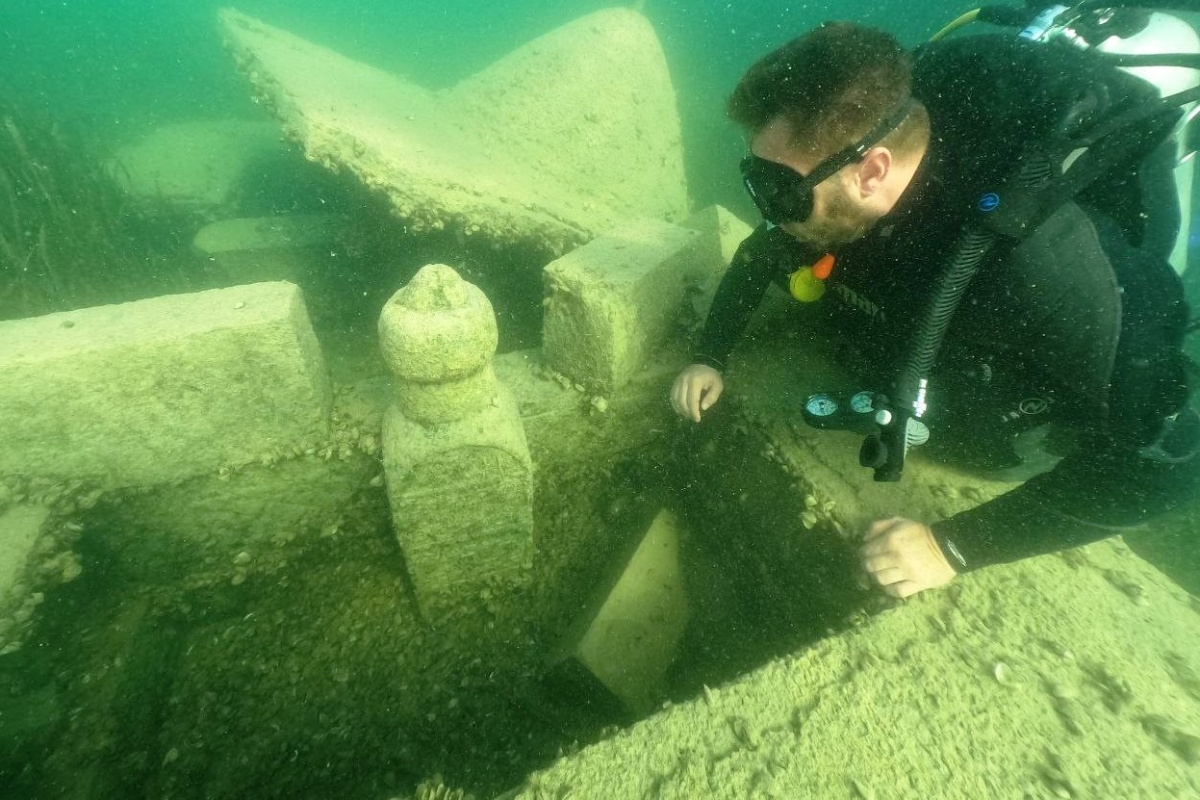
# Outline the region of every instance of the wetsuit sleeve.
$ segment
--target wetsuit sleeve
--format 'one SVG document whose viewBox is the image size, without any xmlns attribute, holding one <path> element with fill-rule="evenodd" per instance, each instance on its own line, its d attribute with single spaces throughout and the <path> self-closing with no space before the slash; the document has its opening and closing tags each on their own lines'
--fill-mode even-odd
<svg viewBox="0 0 1200 800">
<path fill-rule="evenodd" d="M 1042 321 L 1030 327 L 1030 341 L 1042 342 L 1030 367 L 1062 394 L 1080 398 L 1066 423 L 1081 435 L 1077 448 L 1052 470 L 991 501 L 932 526 L 947 558 L 959 572 L 1090 543 L 1128 530 L 1193 499 L 1200 479 L 1200 456 L 1196 455 L 1200 429 L 1195 412 L 1187 405 L 1187 384 L 1181 347 L 1188 313 L 1177 278 L 1163 259 L 1122 245 L 1113 226 L 1093 213 L 1090 226 L 1075 224 L 1077 239 L 1061 230 L 1046 238 L 1047 246 L 1024 247 L 1019 255 L 1032 260 L 1026 275 L 1049 275 L 1052 268 L 1065 278 L 1051 294 L 1061 299 L 1045 307 Z M 1119 284 L 1119 334 L 1111 359 L 1087 357 L 1088 351 L 1103 350 L 1098 332 L 1106 326 L 1078 278 L 1099 265 Z M 1063 248 L 1088 262 L 1073 261 Z"/>
<path fill-rule="evenodd" d="M 999 563 L 1004 563 L 1094 542 L 1126 531 L 1164 513 L 1173 511 L 1193 497 L 1200 479 L 1200 461 L 1195 457 L 1175 462 L 1148 458 L 1137 450 L 1113 447 L 1097 441 L 1096 450 L 1067 457 L 1051 471 L 1034 478 L 1014 490 L 980 506 L 932 526 L 936 539 L 953 567 L 960 572 Z M 1180 454 L 1195 447 L 1194 417 L 1186 417 L 1183 424 L 1192 429 L 1178 432 Z"/>
<path fill-rule="evenodd" d="M 705 364 L 719 371 L 724 371 L 729 357 L 771 283 L 776 262 L 779 234 L 764 223 L 754 230 L 740 245 L 719 284 L 692 359 L 693 363 Z"/>
</svg>

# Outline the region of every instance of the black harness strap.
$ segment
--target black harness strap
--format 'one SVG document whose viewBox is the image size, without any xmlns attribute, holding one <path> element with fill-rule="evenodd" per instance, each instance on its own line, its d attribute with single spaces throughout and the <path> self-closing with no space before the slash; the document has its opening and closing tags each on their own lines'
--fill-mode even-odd
<svg viewBox="0 0 1200 800">
<path fill-rule="evenodd" d="M 1109 171 L 1144 155 L 1164 138 L 1182 115 L 1181 106 L 1200 100 L 1200 86 L 1136 106 L 1094 125 L 1080 136 L 1067 136 L 1027 152 L 1015 176 L 1003 189 L 983 192 L 975 202 L 973 218 L 964 230 L 950 260 L 939 276 L 909 352 L 900 368 L 889 395 L 876 397 L 878 433 L 867 438 L 860 452 L 860 464 L 873 470 L 875 481 L 896 481 L 901 477 L 912 425 L 924 412 L 924 398 L 928 377 L 950 323 L 966 289 L 994 247 L 1003 239 L 1018 241 L 1053 212 Z M 1068 156 L 1081 149 L 1085 151 L 1060 175 L 1057 168 Z"/>
</svg>

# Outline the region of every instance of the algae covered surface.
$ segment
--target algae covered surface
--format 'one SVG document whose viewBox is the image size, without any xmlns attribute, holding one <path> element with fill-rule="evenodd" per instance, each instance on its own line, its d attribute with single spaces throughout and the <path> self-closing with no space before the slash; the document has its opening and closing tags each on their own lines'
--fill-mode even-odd
<svg viewBox="0 0 1200 800">
<path fill-rule="evenodd" d="M 1200 796 L 1194 764 L 1200 757 L 1200 648 L 1196 601 L 1115 540 L 1074 551 L 987 570 L 958 579 L 952 588 L 919 596 L 871 619 L 853 631 L 766 666 L 727 685 L 706 689 L 700 698 L 665 711 L 534 776 L 515 797 L 676 798 L 1075 798 L 1183 798 Z"/>
</svg>

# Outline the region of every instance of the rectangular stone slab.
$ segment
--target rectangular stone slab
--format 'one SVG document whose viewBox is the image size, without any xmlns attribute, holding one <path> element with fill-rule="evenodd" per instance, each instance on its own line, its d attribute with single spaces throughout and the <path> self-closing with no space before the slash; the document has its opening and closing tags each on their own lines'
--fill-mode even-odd
<svg viewBox="0 0 1200 800">
<path fill-rule="evenodd" d="M 622 572 L 611 587 L 574 648 L 572 655 L 629 708 L 638 713 L 650 713 L 662 698 L 665 678 L 687 623 L 687 605 L 679 556 L 681 537 L 678 522 L 670 511 L 663 509 L 656 516 L 644 534 Z"/>
<path fill-rule="evenodd" d="M 330 390 L 321 354 L 298 286 L 278 281 L 165 297 L 0 323 L 0 474 L 23 474 L 95 480 L 104 487 L 157 484 L 217 470 L 221 465 L 251 461 L 278 447 L 320 438 L 327 431 Z"/>
</svg>

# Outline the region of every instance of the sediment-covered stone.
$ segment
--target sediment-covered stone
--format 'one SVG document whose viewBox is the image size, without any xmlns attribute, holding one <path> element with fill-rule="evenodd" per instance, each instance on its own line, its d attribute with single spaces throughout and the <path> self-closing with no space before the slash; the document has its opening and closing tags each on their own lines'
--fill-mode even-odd
<svg viewBox="0 0 1200 800">
<path fill-rule="evenodd" d="M 106 488 L 160 484 L 259 459 L 261 454 L 288 444 L 323 438 L 328 426 L 330 391 L 321 354 L 298 287 L 287 283 L 264 283 L 53 314 L 0 324 L 0 452 L 0 474 L 27 474 L 91 480 Z"/>
<path fill-rule="evenodd" d="M 706 687 L 697 699 L 662 712 L 531 777 L 524 790 L 504 796 L 530 800 L 568 791 L 579 798 L 711 798 L 784 797 L 802 799 L 885 797 L 1190 797 L 1198 792 L 1194 765 L 1200 752 L 1200 620 L 1188 595 L 1114 540 L 1076 551 L 985 570 L 959 579 L 950 589 L 923 594 L 841 635 L 771 663 L 726 685 Z"/>
<path fill-rule="evenodd" d="M 286 134 L 300 143 L 309 159 L 353 174 L 367 186 L 385 194 L 394 212 L 414 231 L 452 229 L 499 243 L 526 243 L 559 253 L 632 217 L 680 219 L 688 212 L 678 113 L 664 54 L 649 22 L 633 9 L 611 8 L 580 18 L 527 44 L 449 90 L 436 93 L 229 9 L 220 12 L 221 26 L 230 49 L 263 102 L 281 119 Z"/>
<path fill-rule="evenodd" d="M 635 372 L 645 366 L 651 354 L 668 339 L 683 320 L 690 296 L 704 291 L 725 266 L 726 242 L 739 241 L 745 233 L 723 214 L 714 210 L 686 227 L 650 220 L 633 221 L 575 250 L 547 266 L 544 273 L 547 294 L 542 343 L 548 363 L 557 370 L 588 387 L 608 391 L 625 384 Z"/>
<path fill-rule="evenodd" d="M 405 562 L 423 612 L 431 618 L 489 586 L 504 587 L 522 582 L 532 549 L 532 465 L 519 411 L 510 393 L 496 381 L 492 366 L 497 340 L 495 318 L 486 296 L 446 265 L 428 265 L 384 305 L 379 324 L 382 353 L 394 377 L 393 404 L 384 415 L 382 441 L 388 495 Z"/>
</svg>

